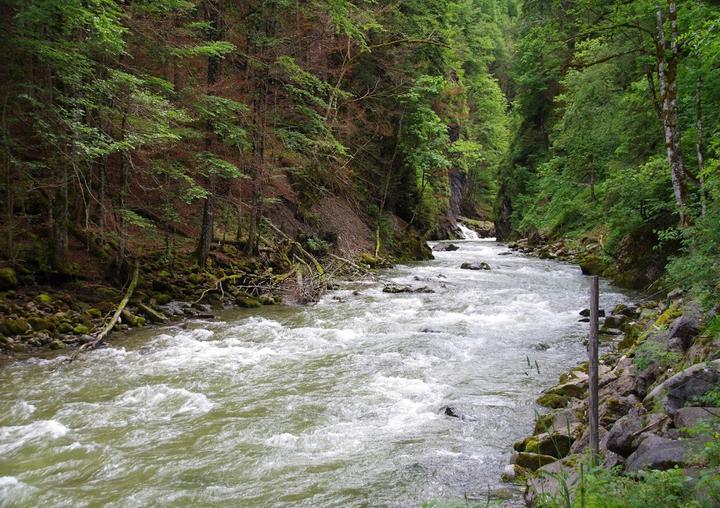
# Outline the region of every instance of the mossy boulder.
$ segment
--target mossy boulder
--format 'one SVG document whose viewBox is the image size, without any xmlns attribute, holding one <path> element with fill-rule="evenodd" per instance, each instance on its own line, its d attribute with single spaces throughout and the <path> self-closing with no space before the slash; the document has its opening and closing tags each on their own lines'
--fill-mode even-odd
<svg viewBox="0 0 720 508">
<path fill-rule="evenodd" d="M 31 332 L 31 327 L 28 321 L 22 318 L 18 319 L 7 318 L 9 319 L 0 320 L 0 333 L 8 336 L 21 335 Z"/>
<path fill-rule="evenodd" d="M 55 325 L 52 320 L 42 317 L 37 316 L 33 316 L 28 319 L 30 325 L 34 331 L 40 331 L 53 330 L 55 329 Z"/>
<path fill-rule="evenodd" d="M 584 275 L 601 275 L 604 271 L 606 267 L 606 264 L 602 257 L 596 254 L 587 253 L 578 257 L 577 261 Z"/>
<path fill-rule="evenodd" d="M 12 289 L 18 287 L 18 281 L 17 276 L 15 270 L 9 267 L 0 268 L 0 291 L 4 291 Z"/>
<path fill-rule="evenodd" d="M 154 294 L 155 301 L 156 301 L 158 305 L 164 305 L 172 301 L 172 297 L 169 295 L 165 293 L 161 292 Z"/>
<path fill-rule="evenodd" d="M 55 350 L 59 350 L 66 349 L 66 346 L 67 347 L 65 343 L 58 339 L 52 341 L 49 345 L 50 349 Z"/>
<path fill-rule="evenodd" d="M 518 452 L 513 454 L 511 462 L 527 470 L 534 471 L 546 465 L 557 461 L 557 458 L 552 456 L 534 453 L 524 452 Z"/>
<path fill-rule="evenodd" d="M 46 293 L 40 293 L 37 298 L 38 302 L 45 305 L 49 305 L 52 304 L 53 300 L 51 296 Z"/>
<path fill-rule="evenodd" d="M 96 319 L 98 318 L 102 318 L 103 314 L 98 308 L 92 307 L 88 309 L 87 309 L 86 313 L 92 318 Z"/>
<path fill-rule="evenodd" d="M 83 324 L 77 324 L 72 328 L 72 332 L 78 335 L 85 335 L 90 333 L 90 331 L 89 327 Z"/>
<path fill-rule="evenodd" d="M 541 406 L 549 408 L 554 409 L 562 408 L 566 406 L 569 400 L 569 397 L 553 393 L 548 393 L 543 394 L 537 398 L 536 403 Z"/>
<path fill-rule="evenodd" d="M 238 306 L 245 308 L 257 308 L 262 306 L 264 304 L 260 300 L 252 297 L 248 295 L 239 295 L 235 297 L 235 301 Z"/>
</svg>

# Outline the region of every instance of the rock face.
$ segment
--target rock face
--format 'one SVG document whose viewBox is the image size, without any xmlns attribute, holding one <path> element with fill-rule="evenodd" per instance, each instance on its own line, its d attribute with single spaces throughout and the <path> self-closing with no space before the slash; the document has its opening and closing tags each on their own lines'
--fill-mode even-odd
<svg viewBox="0 0 720 508">
<path fill-rule="evenodd" d="M 642 469 L 653 469 L 664 470 L 669 469 L 677 465 L 681 466 L 685 465 L 689 453 L 690 443 L 687 441 L 666 439 L 653 435 L 649 435 L 642 442 L 634 453 L 627 458 L 626 469 L 627 472 L 636 472 Z"/>
<path fill-rule="evenodd" d="M 648 394 L 643 403 L 646 407 L 651 408 L 657 404 L 661 405 L 669 415 L 673 415 L 688 402 L 691 398 L 702 395 L 712 388 L 720 379 L 720 359 L 712 362 L 696 364 L 676 374 L 657 386 Z"/>
<path fill-rule="evenodd" d="M 488 264 L 484 262 L 479 262 L 481 263 L 463 263 L 460 268 L 462 269 L 473 270 L 490 270 L 491 268 Z"/>
</svg>

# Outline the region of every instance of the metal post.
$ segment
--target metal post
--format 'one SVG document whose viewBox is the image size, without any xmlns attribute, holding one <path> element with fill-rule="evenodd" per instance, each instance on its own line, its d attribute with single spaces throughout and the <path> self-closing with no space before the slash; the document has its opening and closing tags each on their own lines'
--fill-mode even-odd
<svg viewBox="0 0 720 508">
<path fill-rule="evenodd" d="M 591 279 L 590 310 L 590 338 L 588 346 L 589 360 L 589 367 L 588 371 L 589 379 L 589 409 L 588 411 L 590 439 L 590 446 L 593 456 L 593 464 L 597 457 L 599 449 L 599 426 L 598 393 L 598 345 L 599 293 L 599 277 L 594 275 Z"/>
</svg>

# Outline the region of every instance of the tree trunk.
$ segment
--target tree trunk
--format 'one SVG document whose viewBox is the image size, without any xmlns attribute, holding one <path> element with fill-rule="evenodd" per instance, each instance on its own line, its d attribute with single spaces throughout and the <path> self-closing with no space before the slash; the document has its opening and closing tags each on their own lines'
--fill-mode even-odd
<svg viewBox="0 0 720 508">
<path fill-rule="evenodd" d="M 660 7 L 657 8 L 657 27 L 658 31 L 657 50 L 658 75 L 660 88 L 662 121 L 667 157 L 670 168 L 673 188 L 680 217 L 680 222 L 683 227 L 689 224 L 686 212 L 687 192 L 687 186 L 685 180 L 685 171 L 681 152 L 680 137 L 680 131 L 678 119 L 677 86 L 677 71 L 679 55 L 677 39 L 677 10 L 675 0 L 668 0 L 669 8 L 670 34 L 670 50 L 668 55 L 664 24 L 663 12 Z"/>
<path fill-rule="evenodd" d="M 698 168 L 698 178 L 700 183 L 701 212 L 704 218 L 707 214 L 707 206 L 703 172 L 704 170 L 704 164 L 702 140 L 703 134 L 702 95 L 702 76 L 698 76 L 696 84 L 696 149 Z"/>
<path fill-rule="evenodd" d="M 207 177 L 209 181 L 209 193 L 205 200 L 197 250 L 197 259 L 199 267 L 204 268 L 211 250 L 214 233 L 214 214 L 216 202 L 215 190 L 215 176 L 211 174 Z M 205 4 L 205 17 L 211 26 L 209 41 L 214 42 L 220 40 L 224 35 L 222 15 L 219 3 L 213 0 L 208 0 Z M 219 79 L 221 71 L 221 59 L 216 56 L 209 56 L 207 66 L 207 78 L 208 94 L 212 94 L 212 87 Z M 209 150 L 212 144 L 212 123 L 208 120 L 206 124 L 205 141 L 205 151 Z"/>
<path fill-rule="evenodd" d="M 67 266 L 68 234 L 68 174 L 66 165 L 61 163 L 61 168 L 57 172 L 57 186 L 53 195 L 53 199 L 51 204 L 52 210 L 51 214 L 52 220 L 51 226 L 52 232 L 52 240 L 51 263 L 54 269 L 63 272 Z"/>
</svg>

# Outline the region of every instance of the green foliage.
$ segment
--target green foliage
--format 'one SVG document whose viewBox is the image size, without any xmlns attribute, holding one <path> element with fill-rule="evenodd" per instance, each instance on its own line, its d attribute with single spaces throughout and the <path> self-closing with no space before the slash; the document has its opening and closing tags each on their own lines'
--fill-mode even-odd
<svg viewBox="0 0 720 508">
<path fill-rule="evenodd" d="M 651 340 L 647 340 L 637 347 L 633 361 L 638 371 L 643 372 L 653 365 L 658 365 L 662 367 L 668 367 L 677 363 L 681 358 L 679 354 L 667 350 L 666 346 L 658 342 Z"/>
</svg>

